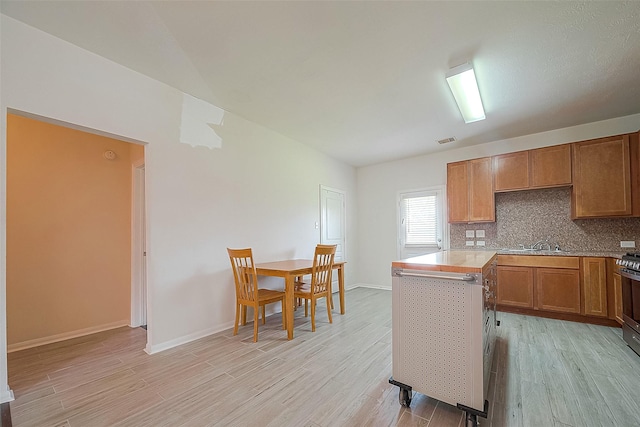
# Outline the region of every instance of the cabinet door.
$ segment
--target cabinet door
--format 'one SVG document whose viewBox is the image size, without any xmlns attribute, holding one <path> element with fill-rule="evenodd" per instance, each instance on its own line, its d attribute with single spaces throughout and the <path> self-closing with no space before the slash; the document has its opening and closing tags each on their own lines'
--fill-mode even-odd
<svg viewBox="0 0 640 427">
<path fill-rule="evenodd" d="M 510 153 L 499 155 L 493 157 L 494 190 L 497 192 L 504 191 L 528 189 L 529 185 L 529 151 L 522 151 L 520 152 Z"/>
<path fill-rule="evenodd" d="M 468 165 L 467 161 L 452 163 L 447 164 L 447 191 L 448 217 L 450 223 L 461 222 L 469 222 L 469 197 L 468 188 L 469 184 Z"/>
<path fill-rule="evenodd" d="M 580 277 L 579 270 L 563 269 L 537 268 L 535 277 L 536 289 L 536 308 L 540 310 L 557 312 L 574 313 L 580 313 Z"/>
<path fill-rule="evenodd" d="M 590 316 L 607 317 L 608 313 L 607 308 L 606 275 L 606 267 L 605 258 L 588 257 L 583 259 L 582 263 L 583 275 L 584 314 Z"/>
<path fill-rule="evenodd" d="M 572 203 L 572 218 L 579 218 L 625 216 L 631 216 L 632 210 L 629 138 L 628 134 L 620 136 L 576 143 L 573 147 L 573 180 Z"/>
<path fill-rule="evenodd" d="M 533 308 L 533 269 L 528 267 L 497 266 L 497 303 L 501 305 L 518 307 Z"/>
<path fill-rule="evenodd" d="M 493 189 L 492 164 L 490 157 L 469 160 L 469 222 L 495 222 L 495 205 Z"/>
<path fill-rule="evenodd" d="M 623 325 L 622 312 L 623 312 L 622 305 L 622 290 L 621 277 L 619 273 L 614 273 L 613 276 L 614 298 L 615 303 L 614 308 L 615 306 L 615 319 L 619 324 Z"/>
<path fill-rule="evenodd" d="M 571 144 L 560 145 L 532 150 L 529 152 L 530 166 L 530 184 L 531 188 L 538 188 L 571 185 L 572 181 L 571 156 Z"/>
</svg>

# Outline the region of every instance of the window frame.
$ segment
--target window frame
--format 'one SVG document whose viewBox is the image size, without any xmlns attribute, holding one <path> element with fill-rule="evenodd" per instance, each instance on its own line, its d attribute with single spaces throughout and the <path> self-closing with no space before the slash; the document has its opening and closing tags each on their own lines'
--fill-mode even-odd
<svg viewBox="0 0 640 427">
<path fill-rule="evenodd" d="M 445 186 L 436 186 L 418 189 L 398 191 L 397 196 L 397 254 L 399 258 L 406 258 L 406 252 L 413 250 L 415 252 L 421 248 L 425 248 L 425 253 L 434 252 L 448 249 L 449 245 L 449 225 L 446 218 L 446 211 Z M 436 241 L 440 241 L 436 245 L 406 244 L 406 226 L 403 221 L 404 217 L 404 213 L 403 204 L 405 199 L 428 196 L 431 195 L 436 195 Z"/>
</svg>

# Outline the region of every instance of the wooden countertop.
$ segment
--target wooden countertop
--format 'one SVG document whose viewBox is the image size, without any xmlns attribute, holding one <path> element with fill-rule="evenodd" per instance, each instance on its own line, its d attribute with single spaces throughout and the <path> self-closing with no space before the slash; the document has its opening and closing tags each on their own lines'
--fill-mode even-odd
<svg viewBox="0 0 640 427">
<path fill-rule="evenodd" d="M 464 273 L 481 273 L 484 267 L 492 261 L 498 255 L 493 251 L 468 251 L 452 250 L 450 251 L 443 251 L 425 255 L 409 258 L 393 262 L 392 267 L 416 270 L 437 271 Z"/>
</svg>

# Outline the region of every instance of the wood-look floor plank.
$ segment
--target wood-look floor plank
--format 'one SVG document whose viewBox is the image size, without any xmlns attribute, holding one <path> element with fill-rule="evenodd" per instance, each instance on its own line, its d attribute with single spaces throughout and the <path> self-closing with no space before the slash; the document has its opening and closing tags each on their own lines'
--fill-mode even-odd
<svg viewBox="0 0 640 427">
<path fill-rule="evenodd" d="M 254 425 L 327 427 L 342 426 L 465 426 L 463 411 L 415 392 L 409 409 L 398 403 L 398 388 L 387 383 L 391 374 L 391 295 L 389 291 L 359 288 L 347 292 L 347 313 L 342 316 L 334 309 L 333 324 L 328 323 L 322 301 L 318 305 L 317 331 L 312 333 L 303 309 L 295 312 L 295 340 L 288 341 L 281 327 L 281 314 L 269 316 L 265 325 L 260 325 L 258 343 L 252 343 L 253 329 L 249 322 L 235 337 L 230 329 L 151 356 L 145 353 L 146 330 L 123 328 L 9 354 L 9 382 L 17 398 L 10 404 L 15 426 L 117 427 L 246 426 Z M 566 427 L 599 426 L 640 426 L 640 358 L 625 345 L 619 329 L 504 313 L 497 314 L 500 321 L 491 373 L 488 420 L 479 419 L 481 426 L 507 427 L 518 426 Z"/>
</svg>

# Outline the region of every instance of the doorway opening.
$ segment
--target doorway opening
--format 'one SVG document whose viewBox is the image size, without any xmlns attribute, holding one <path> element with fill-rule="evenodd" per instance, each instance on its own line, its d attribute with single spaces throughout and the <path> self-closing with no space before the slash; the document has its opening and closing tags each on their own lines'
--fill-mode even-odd
<svg viewBox="0 0 640 427">
<path fill-rule="evenodd" d="M 144 248 L 144 144 L 74 125 L 10 109 L 7 115 L 7 337 L 9 352 L 65 341 L 124 326 L 134 326 L 131 306 L 134 270 L 132 255 L 134 242 Z M 142 274 L 138 276 L 138 315 L 146 322 L 146 276 L 142 267 Z M 134 210 L 139 215 L 134 222 Z"/>
</svg>

